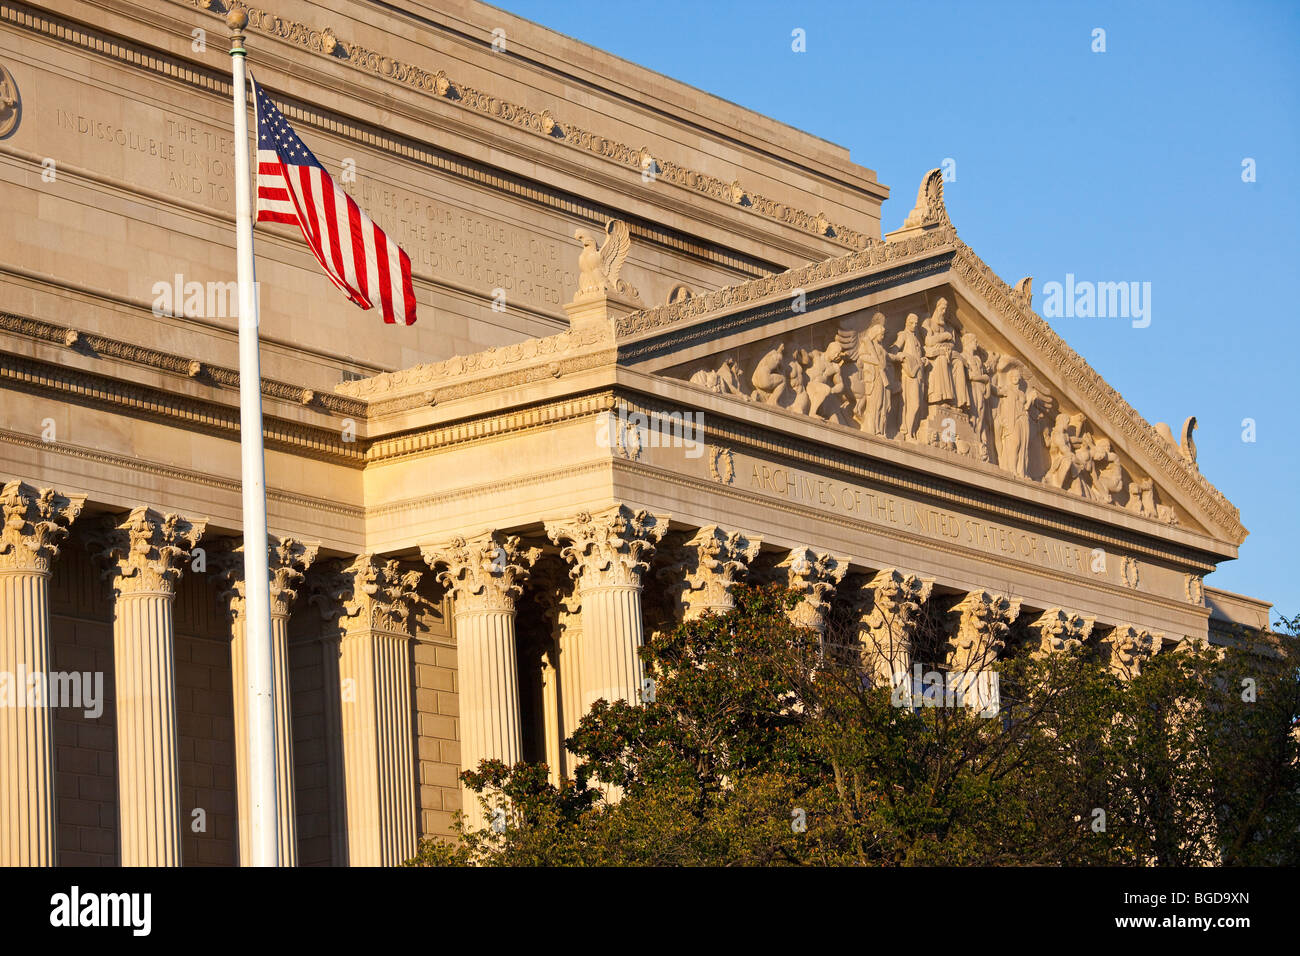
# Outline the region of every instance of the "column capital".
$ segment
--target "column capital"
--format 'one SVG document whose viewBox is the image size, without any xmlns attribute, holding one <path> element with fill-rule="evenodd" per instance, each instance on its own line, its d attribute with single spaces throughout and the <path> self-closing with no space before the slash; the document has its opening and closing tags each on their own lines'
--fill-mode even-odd
<svg viewBox="0 0 1300 956">
<path fill-rule="evenodd" d="M 759 553 L 762 538 L 723 530 L 714 524 L 701 529 L 683 545 L 683 558 L 678 566 L 683 574 L 685 583 L 682 596 L 688 615 L 694 616 L 710 609 L 728 610 L 734 606 L 730 590 L 746 573 L 749 565 Z"/>
<path fill-rule="evenodd" d="M 268 566 L 270 574 L 270 612 L 272 616 L 288 617 L 306 573 L 315 561 L 319 551 L 319 542 L 306 543 L 290 537 L 282 538 L 268 534 Z M 245 591 L 242 538 L 228 537 L 213 543 L 210 559 L 216 568 L 223 588 L 218 597 L 231 620 L 242 617 L 245 610 Z"/>
<path fill-rule="evenodd" d="M 104 519 L 89 537 L 88 544 L 104 568 L 103 575 L 111 579 L 116 594 L 152 593 L 173 594 L 175 583 L 206 528 L 206 519 L 190 519 L 174 513 L 163 513 L 142 505 L 124 517 L 116 516 Z"/>
<path fill-rule="evenodd" d="M 669 516 L 653 514 L 644 509 L 634 511 L 626 505 L 619 504 L 599 512 L 581 512 L 572 518 L 545 522 L 546 532 L 552 542 L 562 546 L 561 555 L 574 566 L 572 571 L 583 589 L 602 586 L 640 586 L 643 573 L 647 570 L 649 555 L 668 530 Z"/>
<path fill-rule="evenodd" d="M 482 610 L 513 611 L 530 569 L 542 552 L 540 548 L 521 546 L 519 537 L 505 535 L 496 531 L 488 531 L 471 538 L 456 536 L 443 545 L 421 545 L 421 553 L 428 566 L 437 572 L 438 581 L 452 592 L 455 612 Z"/>
<path fill-rule="evenodd" d="M 85 495 L 65 496 L 50 488 L 38 488 L 16 480 L 4 484 L 0 491 L 0 517 L 3 521 L 0 531 L 0 570 L 48 572 L 71 525 L 82 511 L 85 501 Z"/>
<path fill-rule="evenodd" d="M 310 583 L 308 601 L 317 607 L 326 623 L 336 622 L 342 636 L 365 629 L 405 634 L 411 610 L 418 597 L 415 589 L 422 577 L 422 572 L 405 569 L 396 559 L 382 559 L 369 552 L 352 560 L 334 559 L 322 564 L 321 571 Z"/>
<path fill-rule="evenodd" d="M 1116 627 L 1105 640 L 1110 649 L 1109 665 L 1112 672 L 1123 679 L 1129 679 L 1140 675 L 1143 662 L 1151 658 L 1160 651 L 1165 634 L 1125 624 Z"/>
<path fill-rule="evenodd" d="M 1021 600 L 982 590 L 969 592 L 953 609 L 953 613 L 960 614 L 957 632 L 950 644 L 949 664 L 956 670 L 972 670 L 991 664 L 1003 650 L 1011 624 L 1018 618 Z"/>
<path fill-rule="evenodd" d="M 873 614 L 904 619 L 904 623 L 909 624 L 931 595 L 934 583 L 933 578 L 924 578 L 917 574 L 889 567 L 878 572 L 866 586 L 871 592 Z"/>
<path fill-rule="evenodd" d="M 843 579 L 848 569 L 848 559 L 825 551 L 818 551 L 806 546 L 800 546 L 793 549 L 777 567 L 787 569 L 789 588 L 800 593 L 805 599 L 790 612 L 791 620 L 798 626 L 820 629 L 824 626 L 824 616 L 836 587 Z"/>
<path fill-rule="evenodd" d="M 1095 618 L 1089 617 L 1057 607 L 1048 609 L 1027 626 L 1039 637 L 1040 645 L 1030 656 L 1039 657 L 1052 653 L 1066 653 L 1079 650 L 1090 637 L 1095 624 Z"/>
</svg>

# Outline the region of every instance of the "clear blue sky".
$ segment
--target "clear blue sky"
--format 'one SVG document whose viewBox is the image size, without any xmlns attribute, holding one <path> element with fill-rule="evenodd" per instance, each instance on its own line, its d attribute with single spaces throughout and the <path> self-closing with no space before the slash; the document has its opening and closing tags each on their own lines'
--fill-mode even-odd
<svg viewBox="0 0 1300 956">
<path fill-rule="evenodd" d="M 1188 414 L 1196 414 L 1200 469 L 1240 510 L 1249 533 L 1238 560 L 1222 565 L 1206 584 L 1274 601 L 1277 612 L 1300 613 L 1295 554 L 1300 543 L 1297 490 L 1300 337 L 1295 278 L 1300 272 L 1300 206 L 1296 176 L 1300 155 L 1300 2 L 1145 3 L 967 2 L 888 3 L 655 1 L 652 5 L 582 0 L 501 0 L 504 9 L 839 144 L 893 190 L 883 215 L 886 231 L 902 225 L 923 172 L 954 158 L 958 178 L 944 190 L 949 212 L 962 238 L 1008 282 L 1035 275 L 1035 308 L 1042 314 L 1042 284 L 1070 273 L 1083 280 L 1151 282 L 1151 324 L 1139 330 L 1123 319 L 1053 319 L 1056 331 L 1147 419 L 1179 426 Z M 807 52 L 791 52 L 791 31 L 806 31 Z M 1093 28 L 1105 29 L 1106 53 L 1092 53 Z M 1242 160 L 1255 159 L 1257 181 L 1242 182 Z M 1256 442 L 1241 440 L 1246 417 L 1256 420 Z"/>
</svg>

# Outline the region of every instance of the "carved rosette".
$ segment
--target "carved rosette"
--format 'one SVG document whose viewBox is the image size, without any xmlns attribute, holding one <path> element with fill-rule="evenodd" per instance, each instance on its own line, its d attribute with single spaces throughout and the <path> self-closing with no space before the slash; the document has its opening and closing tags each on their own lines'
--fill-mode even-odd
<svg viewBox="0 0 1300 956">
<path fill-rule="evenodd" d="M 996 660 L 1004 648 L 1010 626 L 1019 615 L 1021 600 L 980 590 L 969 593 L 953 610 L 960 615 L 957 632 L 950 644 L 949 664 L 955 670 L 968 671 L 981 669 Z"/>
<path fill-rule="evenodd" d="M 452 594 L 456 613 L 488 610 L 513 612 L 530 569 L 542 552 L 538 547 L 521 547 L 519 538 L 490 531 L 469 539 L 459 535 L 441 546 L 423 545 L 420 551 L 427 564 L 437 572 L 438 579 Z"/>
<path fill-rule="evenodd" d="M 1070 653 L 1080 650 L 1084 642 L 1090 638 L 1096 619 L 1058 608 L 1053 608 L 1046 611 L 1030 624 L 1029 628 L 1039 637 L 1040 643 L 1039 648 L 1032 652 L 1032 656 L 1041 657 L 1053 653 Z"/>
<path fill-rule="evenodd" d="M 422 572 L 404 569 L 400 561 L 381 559 L 372 554 L 363 554 L 352 561 L 332 560 L 323 565 L 322 572 L 312 580 L 308 597 L 309 603 L 317 606 L 325 622 L 336 622 L 341 634 L 367 629 L 399 634 L 406 634 L 411 611 L 418 598 L 416 588 L 422 577 Z"/>
<path fill-rule="evenodd" d="M 682 595 L 688 619 L 698 617 L 708 610 L 727 611 L 735 606 L 729 589 L 743 577 L 760 548 L 761 538 L 747 536 L 738 532 L 726 532 L 716 526 L 703 527 L 683 548 L 683 559 L 679 566 L 684 577 L 685 587 Z"/>
<path fill-rule="evenodd" d="M 268 566 L 270 574 L 270 612 L 272 616 L 288 617 L 306 573 L 316 559 L 320 543 L 305 543 L 293 538 L 280 538 L 268 535 Z M 243 616 L 245 609 L 245 592 L 242 538 L 225 538 L 214 544 L 210 558 L 216 569 L 223 588 L 218 597 L 231 620 Z"/>
<path fill-rule="evenodd" d="M 1128 625 L 1120 625 L 1110 634 L 1106 641 L 1110 649 L 1110 669 L 1118 676 L 1124 679 L 1140 676 L 1142 664 L 1161 650 L 1164 634 Z"/>
<path fill-rule="evenodd" d="M 85 495 L 65 496 L 50 488 L 38 489 L 19 481 L 10 481 L 0 489 L 0 513 L 3 517 L 3 525 L 0 529 L 0 571 L 25 571 L 48 574 L 72 523 L 80 514 L 85 502 Z"/>
<path fill-rule="evenodd" d="M 650 553 L 667 532 L 669 519 L 668 515 L 655 515 L 643 509 L 635 511 L 621 504 L 597 513 L 581 512 L 572 519 L 546 522 L 546 530 L 551 542 L 562 546 L 561 554 L 572 566 L 572 572 L 582 590 L 605 586 L 641 586 L 643 573 L 648 569 Z"/>
<path fill-rule="evenodd" d="M 836 588 L 848 570 L 848 558 L 817 551 L 805 546 L 793 548 L 778 567 L 786 570 L 788 577 L 788 587 L 801 594 L 804 599 L 789 612 L 790 619 L 796 626 L 822 630 L 825 626 L 825 613 L 828 609 Z"/>
<path fill-rule="evenodd" d="M 865 589 L 864 613 L 860 623 L 861 651 L 864 667 L 887 685 L 895 670 L 904 670 L 908 665 L 914 627 L 922 607 L 931 595 L 934 580 L 893 568 L 879 571 Z"/>
<path fill-rule="evenodd" d="M 119 517 L 104 519 L 89 537 L 88 543 L 97 558 L 104 566 L 103 576 L 111 579 L 115 594 L 119 596 L 141 593 L 173 595 L 176 582 L 206 527 L 206 519 L 191 520 L 173 513 L 161 513 L 147 507 L 138 507 L 123 519 Z"/>
</svg>

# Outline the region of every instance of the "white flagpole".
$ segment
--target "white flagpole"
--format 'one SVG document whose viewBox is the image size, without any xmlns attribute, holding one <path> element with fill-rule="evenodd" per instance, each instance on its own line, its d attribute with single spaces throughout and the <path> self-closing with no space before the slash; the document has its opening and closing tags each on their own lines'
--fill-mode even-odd
<svg viewBox="0 0 1300 956">
<path fill-rule="evenodd" d="M 240 380 L 245 604 L 245 635 L 249 746 L 250 816 L 252 859 L 243 863 L 258 866 L 279 866 L 273 662 L 270 626 L 270 595 L 258 328 L 258 305 L 253 247 L 245 70 L 244 30 L 249 20 L 245 8 L 234 5 L 226 18 L 230 29 L 234 103 L 237 264 L 239 315 Z"/>
</svg>

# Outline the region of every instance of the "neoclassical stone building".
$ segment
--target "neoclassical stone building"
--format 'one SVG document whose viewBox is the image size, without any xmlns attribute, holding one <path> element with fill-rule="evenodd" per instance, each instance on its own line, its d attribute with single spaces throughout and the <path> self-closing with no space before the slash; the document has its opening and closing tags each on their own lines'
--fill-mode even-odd
<svg viewBox="0 0 1300 956">
<path fill-rule="evenodd" d="M 465 807 L 456 774 L 485 757 L 544 760 L 557 776 L 571 771 L 562 742 L 594 699 L 636 697 L 642 676 L 636 650 L 647 630 L 728 606 L 733 581 L 781 581 L 805 594 L 799 622 L 821 628 L 832 605 L 850 609 L 862 645 L 883 650 L 886 671 L 908 664 L 908 622 L 924 606 L 950 625 L 954 669 L 1017 638 L 1049 650 L 1096 641 L 1124 673 L 1180 641 L 1211 639 L 1234 623 L 1266 627 L 1269 604 L 1205 587 L 1202 579 L 1245 540 L 1238 512 L 1199 471 L 1189 421 L 1180 440 L 1146 422 L 1034 313 L 1029 279 L 1009 286 L 960 240 L 946 212 L 939 171 L 924 175 L 915 202 L 881 218 L 888 189 L 837 147 L 478 3 L 278 3 L 248 11 L 251 69 L 319 158 L 413 259 L 421 321 L 411 328 L 387 328 L 341 299 L 290 227 L 257 228 L 269 499 L 283 859 L 301 865 L 398 863 Z M 220 0 L 0 1 L 0 542 L 0 675 L 55 674 L 84 706 L 0 706 L 0 861 L 9 864 L 232 864 L 248 858 L 239 822 L 245 796 L 242 612 L 238 408 L 231 139 L 225 8 Z"/>
</svg>

